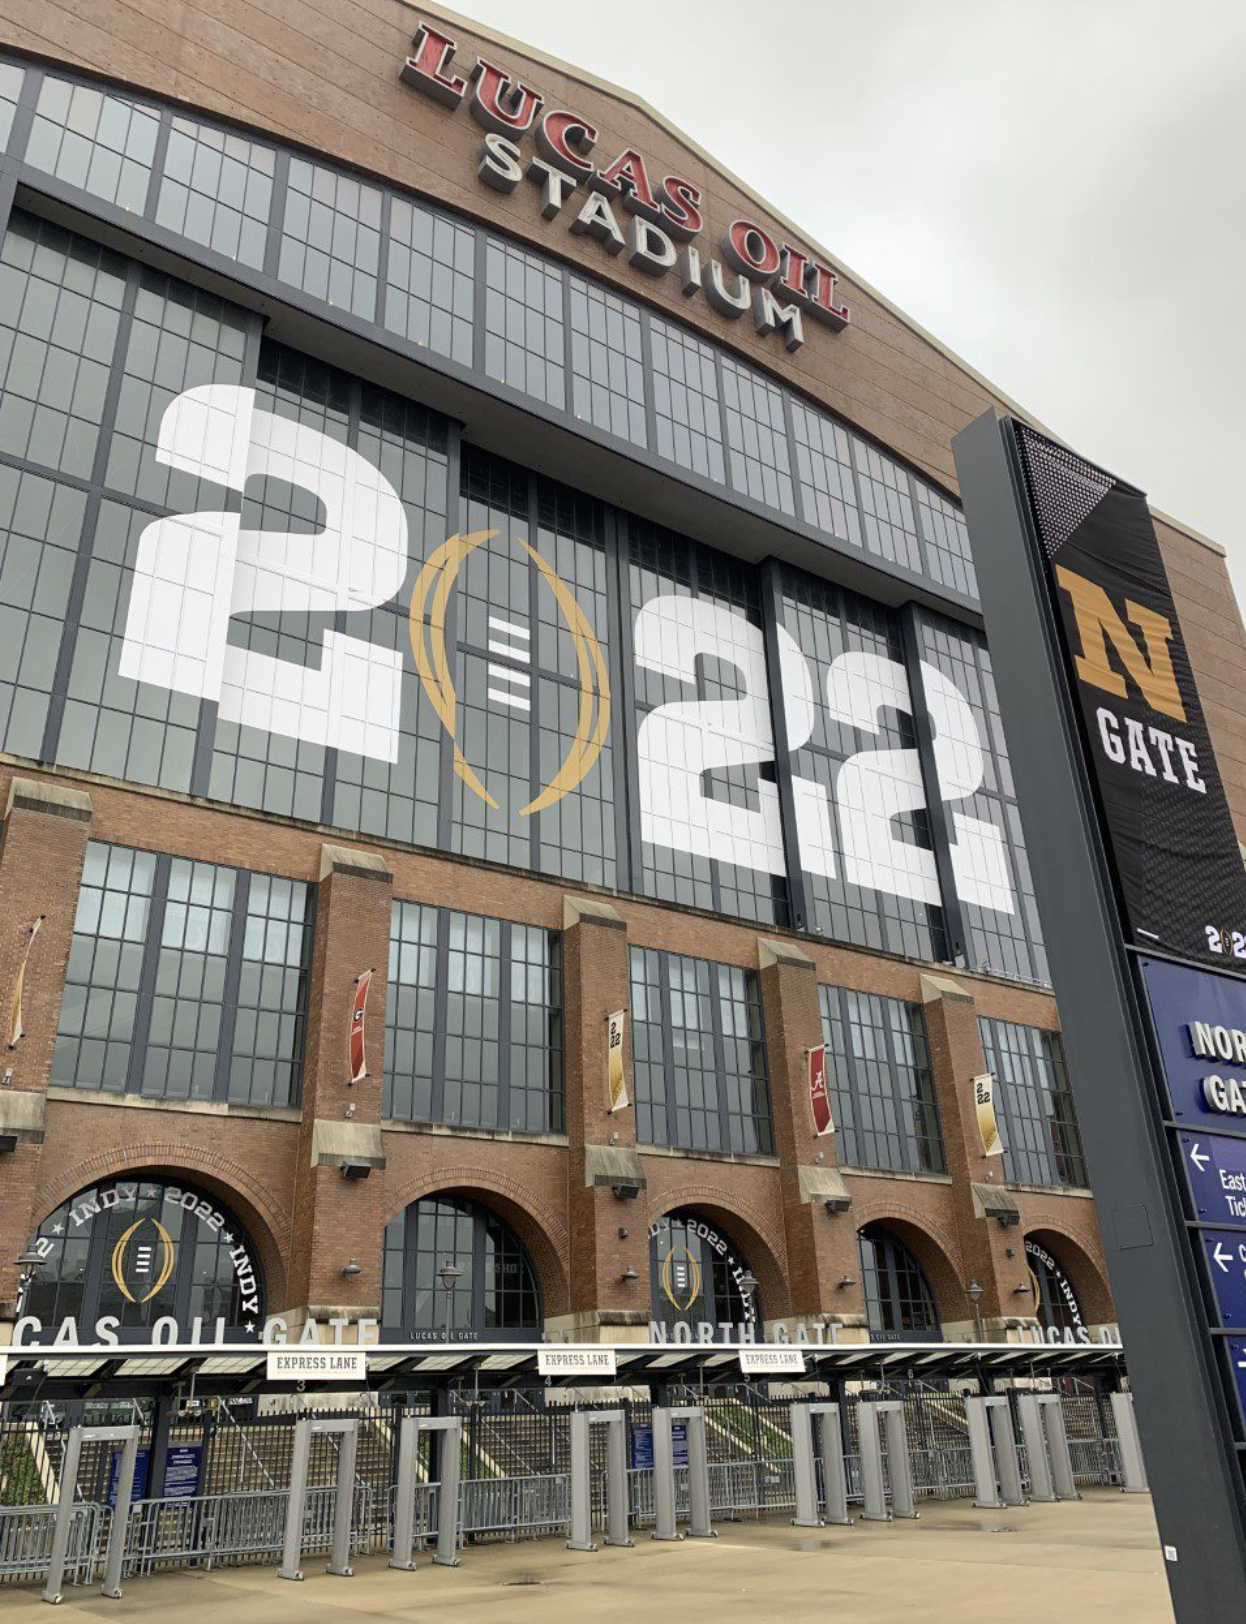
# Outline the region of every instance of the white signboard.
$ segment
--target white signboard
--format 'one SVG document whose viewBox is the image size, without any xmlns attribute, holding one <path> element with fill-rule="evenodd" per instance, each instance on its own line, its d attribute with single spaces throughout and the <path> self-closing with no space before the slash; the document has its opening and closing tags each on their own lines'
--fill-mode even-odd
<svg viewBox="0 0 1246 1624">
<path fill-rule="evenodd" d="M 268 1349 L 266 1361 L 266 1376 L 269 1381 L 343 1381 L 361 1383 L 366 1381 L 366 1350 L 358 1347 L 309 1346 L 295 1348 L 285 1347 Z"/>
<path fill-rule="evenodd" d="M 786 1346 L 768 1346 L 764 1347 L 740 1347 L 739 1358 L 741 1373 L 747 1375 L 805 1375 L 805 1360 L 803 1352 L 797 1348 Z"/>
<path fill-rule="evenodd" d="M 617 1372 L 616 1354 L 613 1348 L 555 1347 L 538 1348 L 538 1373 L 543 1376 L 578 1375 L 613 1378 Z"/>
</svg>

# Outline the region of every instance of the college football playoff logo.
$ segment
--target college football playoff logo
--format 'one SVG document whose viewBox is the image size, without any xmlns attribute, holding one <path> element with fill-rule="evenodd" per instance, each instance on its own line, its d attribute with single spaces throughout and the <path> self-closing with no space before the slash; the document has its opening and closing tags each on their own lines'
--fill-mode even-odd
<svg viewBox="0 0 1246 1624">
<path fill-rule="evenodd" d="M 122 1295 L 128 1302 L 140 1306 L 157 1296 L 170 1278 L 176 1262 L 176 1247 L 165 1226 L 155 1218 L 145 1217 L 137 1220 L 128 1227 L 114 1246 L 111 1259 L 111 1270 L 114 1282 Z"/>
</svg>

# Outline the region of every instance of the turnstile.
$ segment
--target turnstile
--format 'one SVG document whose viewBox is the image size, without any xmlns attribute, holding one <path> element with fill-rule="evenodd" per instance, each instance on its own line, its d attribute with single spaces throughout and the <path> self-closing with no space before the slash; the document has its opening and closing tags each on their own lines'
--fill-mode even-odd
<svg viewBox="0 0 1246 1624">
<path fill-rule="evenodd" d="M 1026 1504 L 1026 1497 L 1023 1491 L 1018 1448 L 1009 1399 L 1003 1395 L 965 1398 L 965 1409 L 975 1485 L 975 1507 L 998 1509 Z"/>
<path fill-rule="evenodd" d="M 793 1403 L 790 1409 L 796 1508 L 793 1525 L 799 1527 L 816 1527 L 829 1523 L 849 1526 L 853 1520 L 848 1514 L 847 1479 L 840 1419 L 840 1407 L 837 1403 L 820 1402 L 809 1404 Z M 823 1495 L 826 1515 L 820 1515 L 817 1466 L 819 1455 L 822 1463 Z M 815 1426 L 817 1431 L 817 1450 L 814 1441 Z"/>
<path fill-rule="evenodd" d="M 675 1540 L 681 1537 L 676 1526 L 676 1510 L 673 1423 L 677 1420 L 685 1422 L 688 1456 L 689 1521 L 688 1533 L 693 1537 L 715 1538 L 711 1524 L 705 1411 L 701 1406 L 663 1407 L 655 1405 L 652 1410 L 654 1478 L 655 1526 L 652 1539 Z"/>
<path fill-rule="evenodd" d="M 414 1571 L 416 1565 L 412 1557 L 414 1537 L 415 1470 L 421 1433 L 442 1433 L 438 1503 L 437 1543 L 433 1560 L 437 1565 L 457 1566 L 460 1463 L 462 1424 L 460 1417 L 420 1416 L 403 1416 L 399 1433 L 399 1450 L 395 1498 L 392 1548 L 388 1566 L 406 1571 Z"/>
<path fill-rule="evenodd" d="M 60 1603 L 72 1524 L 76 1509 L 76 1488 L 83 1441 L 121 1443 L 122 1449 L 113 1491 L 115 1496 L 101 1594 L 113 1600 L 121 1597 L 120 1583 L 133 1490 L 140 1430 L 137 1425 L 113 1426 L 79 1426 L 70 1428 L 60 1479 L 58 1504 L 48 1576 L 41 1598 L 52 1605 Z"/>
<path fill-rule="evenodd" d="M 627 1463 L 624 1411 L 617 1410 L 579 1410 L 572 1413 L 570 1432 L 570 1513 L 568 1549 L 591 1552 L 598 1548 L 591 1538 L 591 1482 L 590 1427 L 607 1426 L 607 1531 L 605 1543 L 630 1547 Z"/>
<path fill-rule="evenodd" d="M 1080 1499 L 1075 1483 L 1061 1400 L 1058 1394 L 1025 1392 L 1018 1395 L 1017 1407 L 1027 1459 L 1031 1501 L 1044 1502 Z"/>
<path fill-rule="evenodd" d="M 864 1505 L 861 1513 L 863 1520 L 889 1521 L 893 1518 L 917 1518 L 903 1401 L 891 1400 L 873 1402 L 862 1400 L 856 1404 Z M 884 1475 L 883 1450 L 884 1430 L 887 1450 L 887 1469 Z M 890 1510 L 886 1487 L 888 1477 L 890 1481 Z"/>
</svg>

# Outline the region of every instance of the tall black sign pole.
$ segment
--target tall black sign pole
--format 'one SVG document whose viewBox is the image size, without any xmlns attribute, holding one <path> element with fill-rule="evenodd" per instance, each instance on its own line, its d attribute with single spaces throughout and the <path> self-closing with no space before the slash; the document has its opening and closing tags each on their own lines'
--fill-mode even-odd
<svg viewBox="0 0 1246 1624">
<path fill-rule="evenodd" d="M 991 657 L 1068 1052 L 1071 1074 L 1174 1604 L 1179 1624 L 1246 1618 L 1246 1499 L 1225 1390 L 1207 1331 L 1208 1315 L 1164 1130 L 1161 1085 L 1122 924 L 1119 888 L 1101 830 L 1102 786 L 1092 774 L 1027 485 L 1016 424 L 988 412 L 957 436 L 953 446 L 980 587 Z"/>
</svg>

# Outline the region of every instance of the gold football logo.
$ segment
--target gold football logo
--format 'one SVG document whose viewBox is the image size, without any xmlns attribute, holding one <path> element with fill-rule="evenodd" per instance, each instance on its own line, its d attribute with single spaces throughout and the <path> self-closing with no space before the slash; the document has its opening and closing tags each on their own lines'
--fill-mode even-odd
<svg viewBox="0 0 1246 1624">
<path fill-rule="evenodd" d="M 696 1258 L 685 1248 L 679 1257 L 673 1245 L 662 1264 L 661 1281 L 664 1293 L 678 1313 L 687 1313 L 700 1296 L 702 1280 L 702 1271 Z"/>
<path fill-rule="evenodd" d="M 117 1288 L 127 1301 L 138 1306 L 147 1303 L 161 1291 L 172 1273 L 176 1259 L 176 1247 L 165 1227 L 157 1219 L 146 1217 L 137 1220 L 124 1232 L 114 1247 L 111 1259 L 111 1272 Z M 140 1234 L 146 1225 L 151 1225 L 156 1233 L 153 1241 Z"/>
<path fill-rule="evenodd" d="M 476 549 L 490 542 L 499 532 L 488 530 L 451 537 L 432 553 L 417 578 L 410 605 L 409 626 L 412 649 L 420 682 L 454 748 L 453 769 L 461 781 L 495 811 L 499 805 L 464 755 L 457 737 L 458 703 L 445 642 L 448 602 L 465 559 Z M 514 543 L 535 566 L 556 602 L 574 645 L 580 694 L 576 731 L 558 772 L 517 814 L 524 817 L 544 810 L 577 787 L 593 767 L 603 747 L 610 721 L 610 687 L 605 659 L 597 639 L 573 593 L 538 551 L 524 540 Z M 522 668 L 531 660 L 527 629 L 491 615 L 490 653 L 499 657 L 489 665 L 490 678 L 500 685 L 489 690 L 490 699 L 517 710 L 530 710 L 530 701 L 523 696 L 533 680 Z"/>
</svg>

